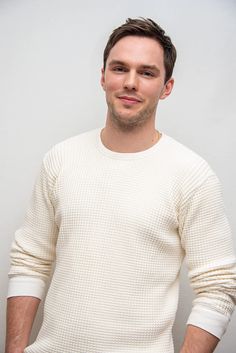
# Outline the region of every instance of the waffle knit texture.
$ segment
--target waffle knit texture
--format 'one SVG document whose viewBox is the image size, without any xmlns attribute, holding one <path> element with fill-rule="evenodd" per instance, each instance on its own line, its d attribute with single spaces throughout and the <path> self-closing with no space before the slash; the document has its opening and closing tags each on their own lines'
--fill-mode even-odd
<svg viewBox="0 0 236 353">
<path fill-rule="evenodd" d="M 24 224 L 16 233 L 11 252 L 11 264 L 8 296 L 27 295 L 41 298 L 55 261 L 55 268 L 45 302 L 43 324 L 35 342 L 25 349 L 24 353 L 173 353 L 172 331 L 178 300 L 180 266 L 185 255 L 191 284 L 196 295 L 188 323 L 201 327 L 220 338 L 224 332 L 234 308 L 236 295 L 236 268 L 231 235 L 222 200 L 221 189 L 218 179 L 205 160 L 164 133 L 158 143 L 144 151 L 133 153 L 120 153 L 109 150 L 101 143 L 99 128 L 71 138 L 53 147 L 45 156 L 39 177 L 36 182 L 31 202 Z"/>
</svg>

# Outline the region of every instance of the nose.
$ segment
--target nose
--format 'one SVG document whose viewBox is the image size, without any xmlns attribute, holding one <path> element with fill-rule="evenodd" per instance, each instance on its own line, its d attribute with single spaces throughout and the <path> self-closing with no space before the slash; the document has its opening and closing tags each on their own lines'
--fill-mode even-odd
<svg viewBox="0 0 236 353">
<path fill-rule="evenodd" d="M 138 88 L 138 78 L 136 72 L 129 71 L 125 76 L 124 83 L 124 88 L 127 90 L 136 91 Z"/>
</svg>

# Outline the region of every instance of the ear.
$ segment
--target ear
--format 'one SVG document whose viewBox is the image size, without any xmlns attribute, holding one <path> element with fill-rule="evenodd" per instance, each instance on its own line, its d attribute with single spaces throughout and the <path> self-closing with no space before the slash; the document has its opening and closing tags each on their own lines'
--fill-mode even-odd
<svg viewBox="0 0 236 353">
<path fill-rule="evenodd" d="M 174 80 L 175 79 L 171 78 L 165 83 L 163 90 L 161 94 L 160 99 L 164 99 L 171 94 L 174 84 Z"/>
<path fill-rule="evenodd" d="M 105 71 L 103 67 L 101 70 L 101 78 L 100 82 L 103 89 L 104 91 L 105 89 Z"/>
</svg>

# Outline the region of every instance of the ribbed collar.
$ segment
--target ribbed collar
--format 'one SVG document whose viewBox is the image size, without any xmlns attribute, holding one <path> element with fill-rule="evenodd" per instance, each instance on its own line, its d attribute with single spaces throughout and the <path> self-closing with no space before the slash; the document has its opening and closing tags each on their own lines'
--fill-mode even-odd
<svg viewBox="0 0 236 353">
<path fill-rule="evenodd" d="M 162 135 L 159 141 L 148 149 L 138 152 L 131 152 L 133 153 L 127 152 L 116 152 L 109 149 L 103 144 L 101 138 L 101 134 L 102 128 L 98 128 L 97 130 L 96 128 L 96 137 L 97 147 L 100 152 L 104 155 L 108 157 L 113 159 L 128 160 L 133 160 L 135 159 L 144 158 L 152 154 L 158 150 L 160 149 L 167 137 L 163 132 Z"/>
</svg>

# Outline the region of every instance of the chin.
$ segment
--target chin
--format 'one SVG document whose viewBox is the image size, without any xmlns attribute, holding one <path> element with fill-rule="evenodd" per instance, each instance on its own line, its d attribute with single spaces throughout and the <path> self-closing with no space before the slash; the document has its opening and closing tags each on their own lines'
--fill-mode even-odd
<svg viewBox="0 0 236 353">
<path fill-rule="evenodd" d="M 114 116 L 113 114 L 112 119 L 113 121 L 117 127 L 124 131 L 131 130 L 139 126 L 141 126 L 145 123 L 146 119 L 144 120 L 139 117 L 135 116 L 134 117 Z"/>
</svg>

